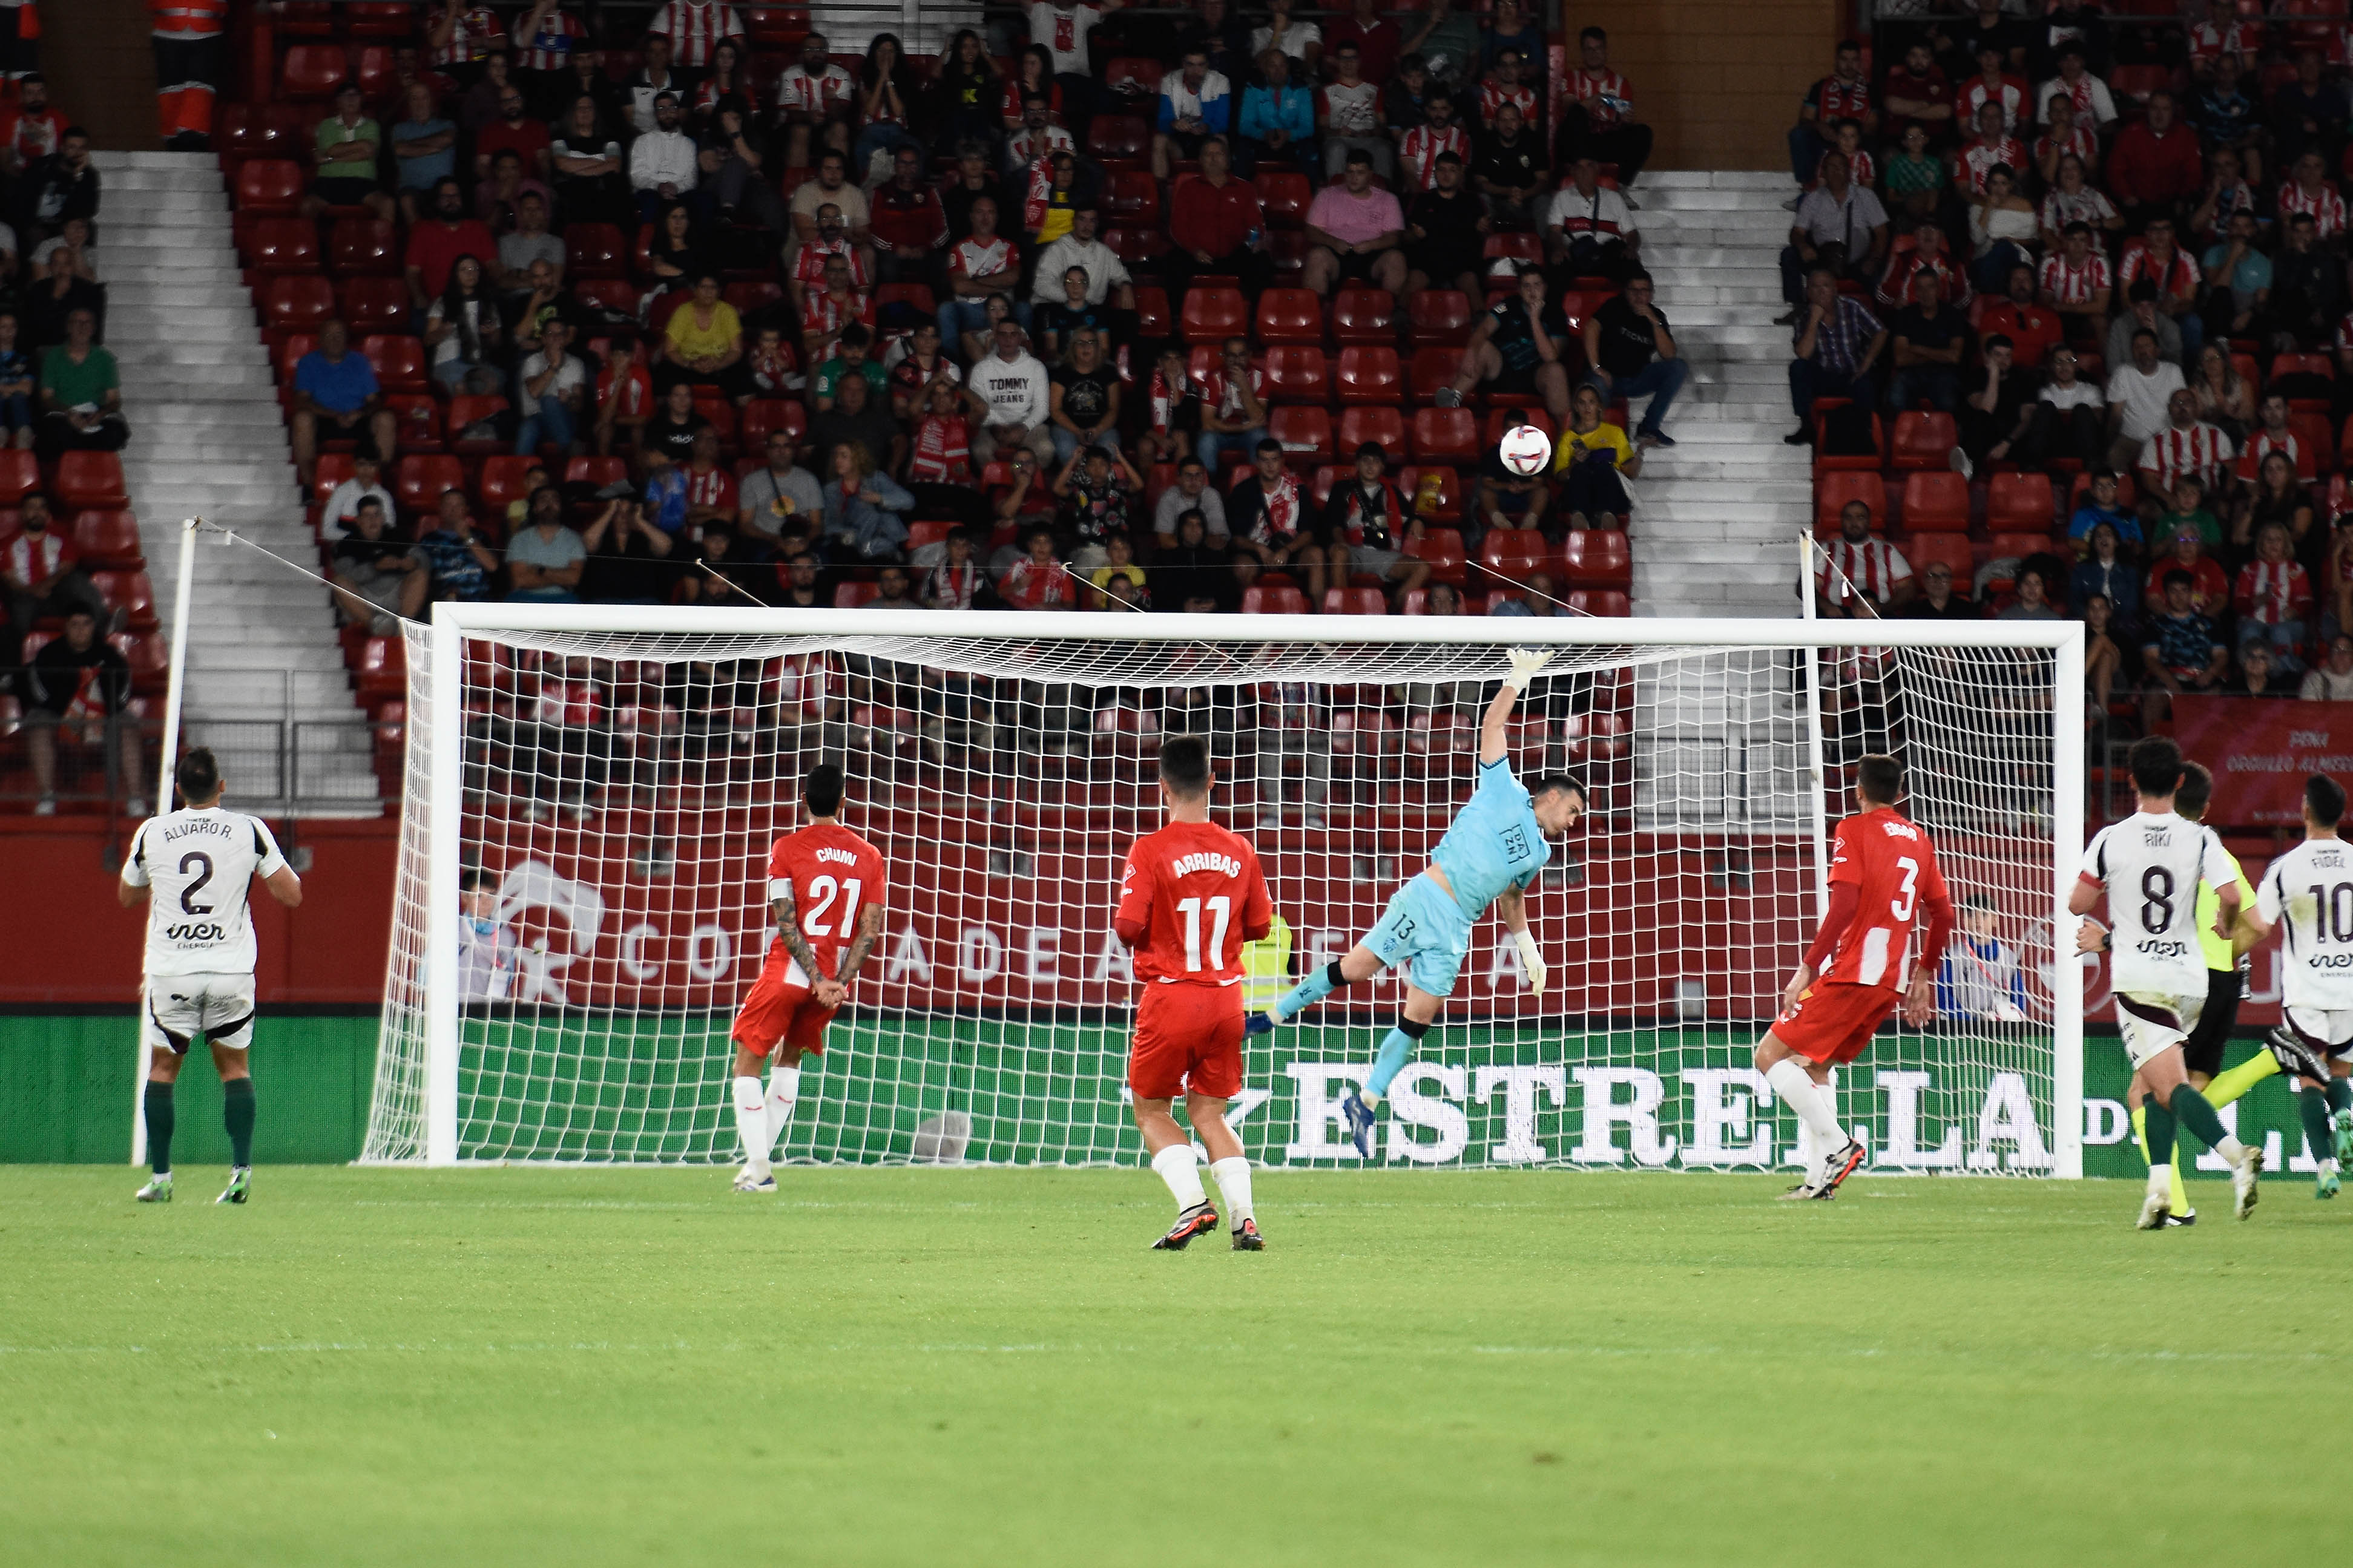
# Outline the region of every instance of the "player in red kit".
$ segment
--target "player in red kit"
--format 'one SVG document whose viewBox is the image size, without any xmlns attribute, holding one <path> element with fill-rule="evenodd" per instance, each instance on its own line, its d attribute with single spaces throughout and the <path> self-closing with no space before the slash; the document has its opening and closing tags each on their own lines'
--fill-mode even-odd
<svg viewBox="0 0 2353 1568">
<path fill-rule="evenodd" d="M 1829 1079 L 1831 1068 L 1855 1060 L 1900 1001 L 1906 1022 L 1919 1027 L 1935 1016 L 1934 979 L 1955 925 L 1952 908 L 1927 833 L 1895 812 L 1904 789 L 1904 764 L 1894 757 L 1873 754 L 1861 759 L 1856 785 L 1858 813 L 1838 825 L 1830 875 L 1830 906 L 1811 947 L 1784 992 L 1784 1008 L 1757 1048 L 1754 1060 L 1777 1095 L 1798 1113 L 1807 1176 L 1788 1198 L 1829 1200 L 1866 1152 L 1840 1123 Z M 1926 941 L 1914 941 L 1922 912 L 1926 915 Z"/>
<path fill-rule="evenodd" d="M 776 931 L 759 975 L 739 1010 L 730 1033 L 735 1045 L 733 1101 L 746 1162 L 733 1183 L 738 1192 L 774 1192 L 771 1153 L 785 1131 L 797 1098 L 800 1060 L 805 1054 L 823 1052 L 826 1026 L 871 953 L 882 925 L 886 868 L 879 850 L 836 821 L 845 784 L 841 767 L 828 763 L 813 768 L 803 784 L 803 801 L 810 825 L 775 841 L 767 861 L 768 894 Z M 759 1072 L 763 1060 L 774 1061 L 764 1096 Z"/>
<path fill-rule="evenodd" d="M 1158 772 L 1169 823 L 1134 843 L 1126 864 L 1113 926 L 1131 952 L 1140 989 L 1128 1072 L 1134 1113 L 1154 1166 L 1176 1201 L 1179 1219 L 1154 1247 L 1176 1251 L 1218 1227 L 1219 1216 L 1206 1197 L 1190 1142 L 1171 1115 L 1172 1101 L 1184 1094 L 1188 1120 L 1209 1153 L 1210 1171 L 1226 1203 L 1235 1251 L 1263 1249 L 1251 1207 L 1250 1163 L 1225 1119 L 1226 1105 L 1242 1089 L 1242 943 L 1265 937 L 1273 923 L 1270 894 L 1251 844 L 1208 820 L 1210 777 L 1207 742 L 1186 735 L 1163 743 Z"/>
</svg>

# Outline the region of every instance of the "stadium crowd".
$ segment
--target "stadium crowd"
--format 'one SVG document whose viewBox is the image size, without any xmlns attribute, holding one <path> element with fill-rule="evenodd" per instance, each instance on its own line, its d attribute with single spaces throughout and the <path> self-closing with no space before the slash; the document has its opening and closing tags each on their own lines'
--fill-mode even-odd
<svg viewBox="0 0 2353 1568">
<path fill-rule="evenodd" d="M 406 35 L 281 34 L 274 101 L 227 107 L 221 137 L 237 182 L 240 234 L 284 376 L 299 466 L 352 625 L 377 628 L 438 597 L 861 603 L 902 568 L 909 603 L 954 606 L 1624 613 L 1626 487 L 1665 428 L 1686 371 L 1641 263 L 1631 186 L 1651 144 L 1599 27 L 1570 41 L 1564 72 L 1517 0 L 1475 13 L 1448 0 L 1308 17 L 1282 0 L 1249 17 L 1219 0 L 1146 11 L 1039 1 L 921 59 L 881 34 L 860 57 L 755 10 L 681 0 L 632 23 L 542 0 L 529 7 L 428 6 Z M 1525 479 L 1495 463 L 1495 437 L 1524 419 L 1559 437 L 1556 469 Z"/>
<path fill-rule="evenodd" d="M 2183 19 L 2111 18 L 2088 0 L 2053 0 L 2021 18 L 1995 0 L 1969 0 L 1954 17 L 1883 26 L 1876 69 L 1861 41 L 1840 44 L 1831 72 L 1809 89 L 1788 139 L 1795 216 L 1782 262 L 1797 443 L 1814 446 L 1818 526 L 1826 542 L 1819 596 L 1828 614 L 2084 620 L 2093 720 L 2158 724 L 2179 694 L 2353 699 L 2353 518 L 2335 433 L 2353 411 L 2346 205 L 2353 34 L 2344 16 L 2200 0 Z"/>
</svg>

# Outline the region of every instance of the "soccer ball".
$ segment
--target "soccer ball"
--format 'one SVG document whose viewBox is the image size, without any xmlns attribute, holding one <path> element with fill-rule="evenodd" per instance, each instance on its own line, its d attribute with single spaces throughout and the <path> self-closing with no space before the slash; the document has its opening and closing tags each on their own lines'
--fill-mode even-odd
<svg viewBox="0 0 2353 1568">
<path fill-rule="evenodd" d="M 1514 474 L 1525 477 L 1538 473 L 1546 467 L 1552 454 L 1552 443 L 1541 428 L 1533 425 L 1522 425 L 1505 432 L 1499 442 L 1499 455 L 1504 467 Z"/>
</svg>

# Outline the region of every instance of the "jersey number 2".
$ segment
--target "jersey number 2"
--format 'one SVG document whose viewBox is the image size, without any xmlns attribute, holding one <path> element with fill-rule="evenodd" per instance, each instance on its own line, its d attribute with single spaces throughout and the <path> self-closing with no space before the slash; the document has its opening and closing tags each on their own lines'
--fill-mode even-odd
<svg viewBox="0 0 2353 1568">
<path fill-rule="evenodd" d="M 183 911 L 193 916 L 203 916 L 213 912 L 214 906 L 194 902 L 195 896 L 207 885 L 215 874 L 215 868 L 208 856 L 201 852 L 192 851 L 183 856 L 178 871 L 185 877 L 193 867 L 199 868 L 197 875 L 182 891 L 180 901 Z"/>
<path fill-rule="evenodd" d="M 815 904 L 802 922 L 804 932 L 810 937 L 823 937 L 836 931 L 846 937 L 850 934 L 860 898 L 861 885 L 860 879 L 852 879 L 838 884 L 831 876 L 819 876 L 812 881 L 809 891 Z M 827 921 L 828 912 L 838 896 L 843 900 L 843 911 L 837 925 L 829 926 Z"/>
<path fill-rule="evenodd" d="M 1184 917 L 1187 968 L 1189 973 L 1204 970 L 1200 921 L 1203 901 L 1198 896 L 1182 900 L 1176 906 Z M 1206 900 L 1213 921 L 1206 968 L 1219 972 L 1224 968 L 1223 947 L 1229 921 L 1230 901 L 1226 895 L 1219 895 Z"/>
</svg>

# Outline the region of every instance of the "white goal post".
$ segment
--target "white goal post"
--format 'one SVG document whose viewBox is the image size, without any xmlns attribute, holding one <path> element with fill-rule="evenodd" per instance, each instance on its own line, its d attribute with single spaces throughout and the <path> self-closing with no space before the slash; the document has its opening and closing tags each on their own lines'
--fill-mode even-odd
<svg viewBox="0 0 2353 1568">
<path fill-rule="evenodd" d="M 442 603 L 407 636 L 406 797 L 367 1162 L 732 1163 L 728 1024 L 769 940 L 764 863 L 771 836 L 797 826 L 799 779 L 820 758 L 849 766 L 845 822 L 876 842 L 892 868 L 883 937 L 829 1035 L 781 1160 L 1119 1164 L 1141 1158 L 1120 1088 L 1132 982 L 1108 925 L 1121 859 L 1162 818 L 1151 763 L 1164 734 L 1207 734 L 1219 780 L 1214 817 L 1254 837 L 1288 931 L 1251 958 L 1257 1000 L 1345 950 L 1420 865 L 1470 786 L 1477 714 L 1515 646 L 1558 650 L 1514 719 L 1517 772 L 1571 771 L 1589 784 L 1592 807 L 1528 897 L 1553 982 L 1533 996 L 1493 915 L 1481 921 L 1454 996 L 1396 1090 L 1375 1163 L 1757 1170 L 1792 1163 L 1795 1122 L 1746 1061 L 1820 911 L 1820 803 L 1843 816 L 1855 758 L 1890 748 L 1910 764 L 1911 813 L 1933 831 L 1955 900 L 1974 913 L 1985 942 L 1945 959 L 1938 1020 L 1923 1032 L 1890 1026 L 1837 1087 L 1878 1171 L 2081 1176 L 2083 990 L 2064 903 L 2084 837 L 2084 630 L 2078 623 L 966 613 Z M 1343 993 L 1250 1051 L 1236 1119 L 1255 1160 L 1325 1168 L 1363 1164 L 1336 1123 L 1336 1101 L 1393 1016 L 1400 992 L 1388 977 Z"/>
</svg>

